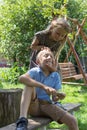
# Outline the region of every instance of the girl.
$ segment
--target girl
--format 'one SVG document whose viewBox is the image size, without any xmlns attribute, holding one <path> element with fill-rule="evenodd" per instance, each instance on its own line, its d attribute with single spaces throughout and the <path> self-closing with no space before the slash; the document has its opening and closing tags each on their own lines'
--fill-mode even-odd
<svg viewBox="0 0 87 130">
<path fill-rule="evenodd" d="M 63 18 L 58 18 L 60 19 L 53 20 L 49 26 L 48 25 L 47 29 L 41 31 L 36 33 L 33 40 L 31 46 L 32 51 L 33 49 L 31 58 L 30 63 L 30 68 L 37 66 L 36 61 L 35 63 L 36 59 L 36 56 L 41 49 L 45 47 L 49 47 L 54 54 L 56 61 L 58 61 L 60 52 L 61 52 L 62 48 L 63 48 L 66 41 L 67 36 L 70 31 L 70 28 L 68 22 Z M 56 71 L 57 69 L 57 64 L 54 60 L 54 65 L 51 69 L 47 64 L 47 67 L 49 67 L 50 71 Z"/>
</svg>

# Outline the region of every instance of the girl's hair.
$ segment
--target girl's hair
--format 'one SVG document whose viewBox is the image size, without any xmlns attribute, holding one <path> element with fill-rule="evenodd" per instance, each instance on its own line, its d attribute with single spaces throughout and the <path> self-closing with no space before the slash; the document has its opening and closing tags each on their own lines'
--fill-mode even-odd
<svg viewBox="0 0 87 130">
<path fill-rule="evenodd" d="M 64 29 L 68 35 L 69 32 L 71 32 L 71 29 L 69 24 L 68 21 L 63 18 L 57 18 L 59 19 L 54 19 L 51 23 L 46 29 L 46 31 L 45 29 L 46 33 L 50 33 L 53 28 L 57 27 L 61 28 L 60 27 Z"/>
<path fill-rule="evenodd" d="M 45 34 L 50 34 L 51 33 L 53 28 L 55 28 L 55 27 L 64 29 L 66 33 L 66 36 L 64 37 L 65 38 L 60 41 L 59 42 L 59 43 L 61 46 L 59 46 L 56 52 L 55 57 L 58 61 L 60 53 L 64 46 L 65 41 L 66 43 L 67 34 L 71 32 L 71 30 L 70 26 L 68 22 L 65 18 L 56 18 L 58 19 L 54 19 L 51 23 L 45 30 L 45 32 L 44 30 Z M 60 44 L 60 43 L 61 43 L 62 44 Z"/>
</svg>

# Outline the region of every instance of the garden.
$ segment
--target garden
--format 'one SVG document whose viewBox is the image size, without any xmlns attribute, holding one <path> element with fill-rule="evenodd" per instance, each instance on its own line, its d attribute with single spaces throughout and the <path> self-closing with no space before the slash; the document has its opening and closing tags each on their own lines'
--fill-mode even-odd
<svg viewBox="0 0 87 130">
<path fill-rule="evenodd" d="M 61 0 L 63 1 L 57 0 L 45 0 L 20 0 L 22 1 L 16 0 L 1 0 L 0 3 L 0 61 L 1 65 L 0 70 L 0 91 L 4 90 L 19 89 L 17 88 L 22 89 L 24 88 L 23 84 L 19 84 L 18 77 L 26 72 L 29 68 L 30 59 L 31 51 L 30 46 L 35 33 L 38 31 L 42 30 L 47 27 L 54 17 L 58 17 L 62 16 L 63 17 L 68 18 L 70 24 L 72 28 L 72 33 L 69 34 L 68 37 L 71 40 L 66 41 L 66 43 L 63 49 L 59 58 L 59 63 L 69 62 L 73 63 L 77 73 L 82 73 L 83 77 L 83 79 L 76 80 L 65 83 L 62 82 L 62 91 L 66 93 L 66 98 L 60 102 L 63 103 L 81 103 L 81 106 L 79 110 L 74 112 L 74 114 L 78 121 L 79 129 L 80 130 L 86 130 L 87 128 L 87 77 L 83 74 L 87 73 L 87 0 Z M 46 127 L 49 129 L 58 129 L 67 130 L 67 126 L 58 124 L 56 122 L 52 122 Z M 6 58 L 6 63 L 4 67 L 2 64 L 2 60 Z M 77 23 L 73 25 L 73 20 Z M 4 100 L 0 100 L 1 103 Z"/>
<path fill-rule="evenodd" d="M 87 126 L 87 86 L 82 86 L 78 85 L 80 86 L 76 85 L 71 85 L 63 84 L 62 87 L 62 91 L 66 93 L 67 96 L 66 97 L 63 101 L 62 99 L 62 103 L 81 103 L 81 106 L 79 110 L 74 112 L 74 114 L 78 121 L 79 129 L 80 130 L 86 130 Z M 19 88 L 23 89 L 24 86 L 23 85 L 19 83 L 15 84 L 10 82 L 8 82 L 1 80 L 4 81 L 0 83 L 0 89 L 14 89 Z M 52 122 L 48 127 L 48 129 L 59 129 L 61 128 L 63 130 L 67 130 L 66 126 L 64 125 L 57 124 L 56 122 Z M 10 69 L 5 69 L 7 70 L 3 69 L 3 71 L 1 68 L 0 71 L 0 77 L 4 77 L 4 75 L 7 80 L 9 78 L 6 78 L 6 74 L 7 75 L 11 78 L 12 78 L 10 73 L 7 72 L 9 72 L 8 70 Z"/>
</svg>

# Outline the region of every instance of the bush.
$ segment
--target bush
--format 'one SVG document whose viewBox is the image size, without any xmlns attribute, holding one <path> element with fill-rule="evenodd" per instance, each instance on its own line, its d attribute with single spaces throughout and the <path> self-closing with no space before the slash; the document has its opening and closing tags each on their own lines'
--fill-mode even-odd
<svg viewBox="0 0 87 130">
<path fill-rule="evenodd" d="M 1 81 L 6 82 L 14 83 L 17 84 L 18 82 L 18 77 L 24 73 L 26 72 L 26 67 L 24 66 L 18 66 L 16 62 L 11 68 L 2 68 L 0 69 L 0 73 Z"/>
</svg>

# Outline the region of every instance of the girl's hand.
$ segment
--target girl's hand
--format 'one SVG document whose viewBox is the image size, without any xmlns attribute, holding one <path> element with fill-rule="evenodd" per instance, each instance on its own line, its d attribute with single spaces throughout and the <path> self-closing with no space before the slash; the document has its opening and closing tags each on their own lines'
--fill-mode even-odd
<svg viewBox="0 0 87 130">
<path fill-rule="evenodd" d="M 47 46 L 43 46 L 42 45 L 41 50 L 46 50 L 51 51 L 50 48 L 46 47 Z"/>
</svg>

